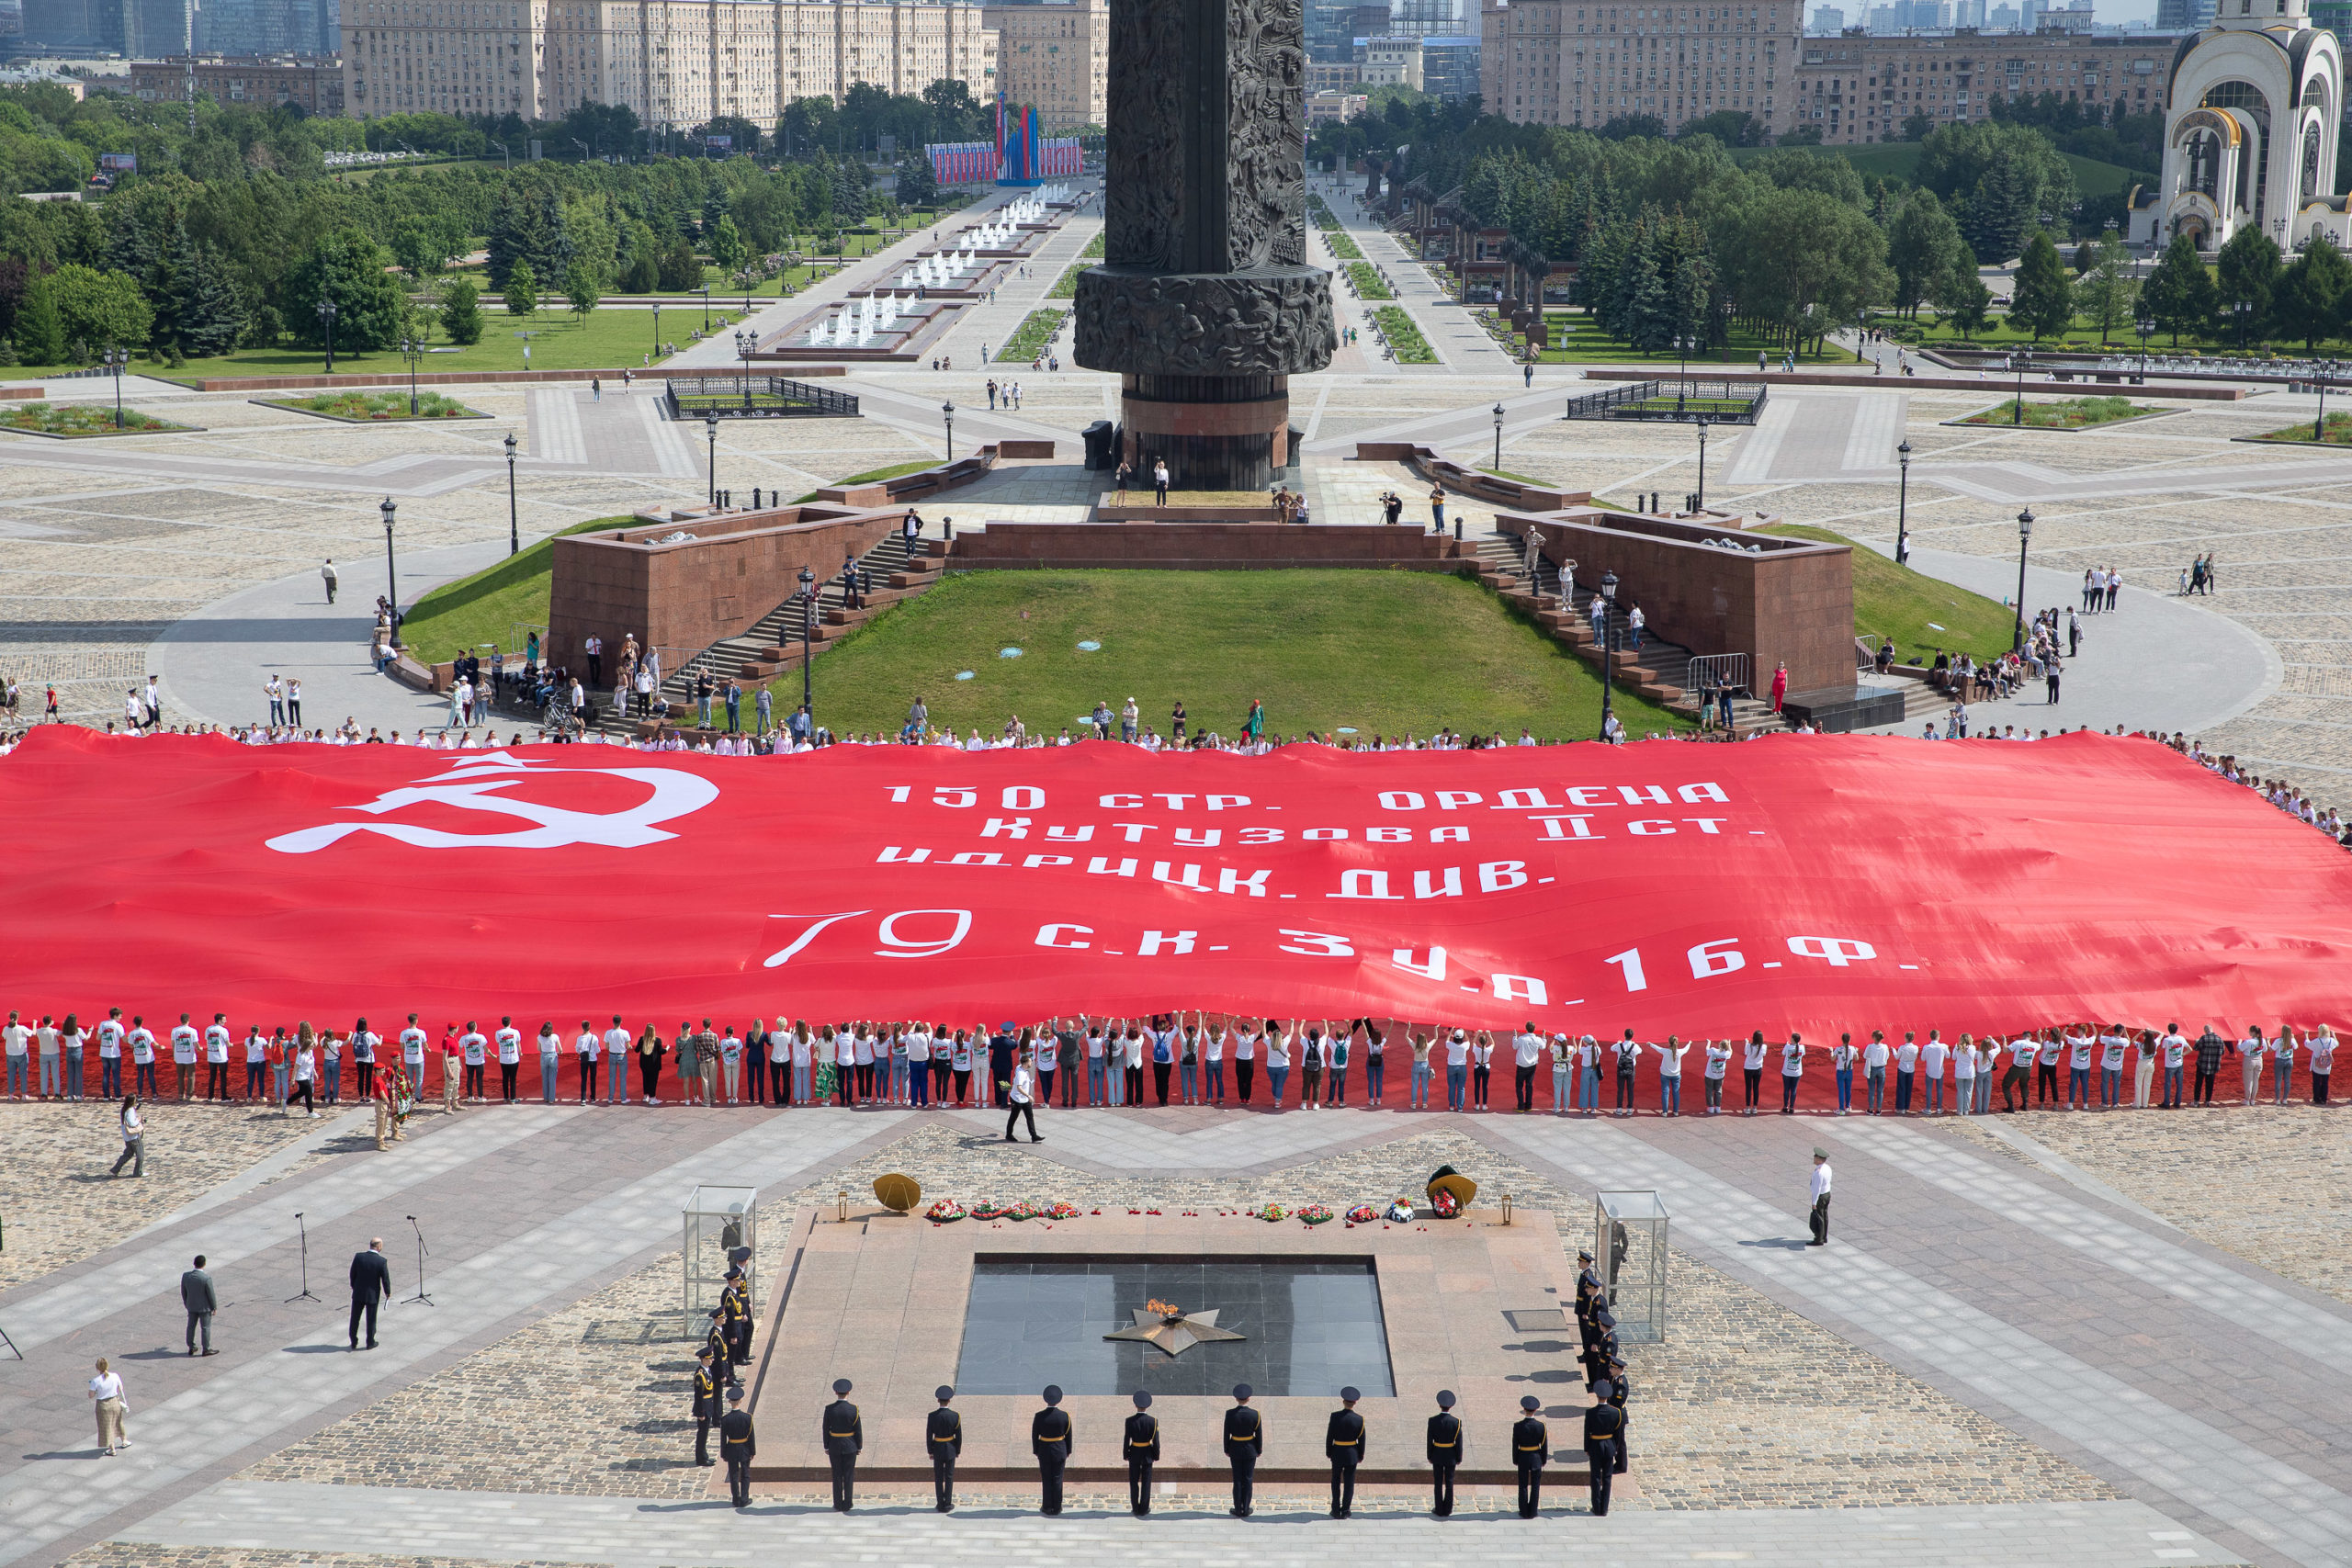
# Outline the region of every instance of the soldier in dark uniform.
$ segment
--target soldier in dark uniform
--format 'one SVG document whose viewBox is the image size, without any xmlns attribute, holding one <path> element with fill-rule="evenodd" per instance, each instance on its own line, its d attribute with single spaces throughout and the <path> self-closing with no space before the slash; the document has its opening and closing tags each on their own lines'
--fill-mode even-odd
<svg viewBox="0 0 2352 1568">
<path fill-rule="evenodd" d="M 1454 1499 L 1454 1474 L 1464 1457 L 1464 1427 L 1460 1418 L 1451 1413 L 1456 1398 L 1451 1390 L 1441 1390 L 1436 1396 L 1440 1413 L 1430 1417 L 1427 1428 L 1427 1456 L 1433 1472 L 1434 1492 L 1432 1512 L 1436 1517 L 1451 1517 Z"/>
<path fill-rule="evenodd" d="M 1242 1383 L 1232 1389 L 1235 1406 L 1224 1414 L 1223 1446 L 1232 1468 L 1233 1506 L 1230 1511 L 1234 1517 L 1247 1517 L 1251 1516 L 1255 1464 L 1263 1450 L 1262 1417 L 1248 1404 L 1253 1393 L 1250 1384 Z"/>
<path fill-rule="evenodd" d="M 1331 1465 L 1331 1517 L 1341 1519 L 1351 1517 L 1356 1471 L 1363 1460 L 1365 1445 L 1365 1421 L 1354 1407 L 1361 1396 L 1359 1390 L 1351 1386 L 1341 1389 L 1342 1409 L 1331 1413 L 1327 1423 L 1326 1451 Z"/>
<path fill-rule="evenodd" d="M 710 1427 L 720 1413 L 719 1386 L 714 1369 L 714 1350 L 706 1344 L 696 1351 L 697 1362 L 692 1384 L 692 1415 L 696 1428 L 695 1463 L 707 1468 L 716 1462 L 708 1456 L 707 1446 Z"/>
<path fill-rule="evenodd" d="M 1589 1468 L 1590 1508 L 1594 1517 L 1605 1517 L 1609 1511 L 1612 1475 L 1623 1468 L 1623 1411 L 1611 1402 L 1613 1386 L 1604 1378 L 1593 1389 L 1597 1403 L 1587 1410 L 1584 1416 L 1583 1443 Z"/>
<path fill-rule="evenodd" d="M 751 1358 L 752 1319 L 748 1280 L 741 1266 L 730 1266 L 721 1301 L 721 1324 L 728 1348 L 729 1370 L 747 1365 Z"/>
<path fill-rule="evenodd" d="M 733 1371 L 732 1348 L 727 1333 L 726 1310 L 723 1303 L 711 1309 L 707 1316 L 705 1348 L 713 1355 L 712 1371 L 721 1386 L 736 1381 Z M 714 1421 L 718 1412 L 715 1405 L 713 1416 Z"/>
<path fill-rule="evenodd" d="M 825 1407 L 820 1418 L 821 1439 L 831 1466 L 834 1508 L 843 1512 L 851 1512 L 856 1461 L 863 1446 L 862 1425 L 857 1407 L 846 1399 L 853 1386 L 849 1379 L 838 1379 L 833 1382 L 834 1402 Z"/>
<path fill-rule="evenodd" d="M 1131 1514 L 1139 1518 L 1150 1513 L 1150 1492 L 1154 1464 L 1161 1456 L 1161 1445 L 1157 1419 L 1147 1413 L 1154 1398 L 1148 1391 L 1137 1391 L 1132 1396 L 1136 1413 L 1125 1420 L 1122 1449 L 1127 1467 Z"/>
<path fill-rule="evenodd" d="M 752 1416 L 742 1407 L 746 1392 L 739 1383 L 729 1392 L 729 1412 L 720 1419 L 721 1452 L 726 1463 L 731 1497 L 735 1507 L 747 1507 L 752 1501 L 750 1466 L 757 1450 Z"/>
<path fill-rule="evenodd" d="M 937 1512 L 953 1512 L 956 1465 L 961 1450 L 960 1414 L 948 1407 L 956 1391 L 950 1385 L 940 1385 L 934 1390 L 939 1407 L 927 1416 L 926 1446 L 933 1463 Z"/>
<path fill-rule="evenodd" d="M 1042 1393 L 1046 1406 L 1032 1418 L 1032 1447 L 1038 1462 L 1041 1481 L 1041 1514 L 1055 1517 L 1062 1512 L 1062 1477 L 1073 1446 L 1073 1426 L 1069 1416 L 1059 1408 L 1063 1393 L 1059 1386 L 1048 1384 Z"/>
<path fill-rule="evenodd" d="M 1619 1357 L 1619 1346 L 1615 1331 L 1616 1320 L 1606 1303 L 1597 1303 L 1585 1332 L 1585 1348 L 1580 1359 L 1585 1369 L 1588 1384 L 1596 1383 L 1606 1379 L 1609 1363 Z"/>
<path fill-rule="evenodd" d="M 1580 1249 L 1577 1255 L 1579 1270 L 1575 1287 L 1575 1306 L 1576 1315 L 1580 1325 L 1589 1318 L 1594 1306 L 1606 1303 L 1605 1292 L 1595 1268 L 1593 1255 Z"/>
<path fill-rule="evenodd" d="M 1614 1473 L 1626 1473 L 1629 1448 L 1629 1418 L 1627 1415 L 1630 1389 L 1623 1360 L 1618 1357 L 1610 1362 L 1607 1381 L 1611 1389 L 1604 1401 L 1616 1408 L 1621 1415 Z"/>
<path fill-rule="evenodd" d="M 1549 1460 L 1548 1429 L 1537 1415 L 1541 1403 L 1535 1395 L 1523 1395 L 1521 1404 L 1524 1415 L 1513 1425 L 1511 1438 L 1512 1456 L 1518 1474 L 1518 1503 L 1520 1517 L 1535 1518 L 1539 1513 L 1543 1469 Z"/>
</svg>

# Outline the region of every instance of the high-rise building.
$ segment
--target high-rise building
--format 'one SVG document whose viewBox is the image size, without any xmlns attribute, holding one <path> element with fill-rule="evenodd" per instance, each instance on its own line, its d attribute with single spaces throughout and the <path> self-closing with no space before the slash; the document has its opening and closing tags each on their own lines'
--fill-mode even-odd
<svg viewBox="0 0 2352 1568">
<path fill-rule="evenodd" d="M 1028 3 L 991 4 L 984 7 L 984 26 L 998 34 L 996 85 L 1012 103 L 1035 105 L 1044 128 L 1056 132 L 1105 124 L 1108 68 L 1108 0 L 1032 0 Z"/>
<path fill-rule="evenodd" d="M 1786 118 L 1785 85 L 1803 26 L 1800 0 L 1726 6 L 1637 7 L 1595 5 L 1589 0 L 1487 0 L 1481 13 L 1484 107 L 1515 120 L 1593 127 L 1627 115 L 1655 116 L 1671 129 L 1723 108 L 1750 113 L 1769 129 L 1778 130 Z"/>
<path fill-rule="evenodd" d="M 2049 31 L 1996 37 L 1973 33 L 1805 40 L 1793 77 L 1792 98 L 1794 123 L 1816 126 L 1828 144 L 1853 144 L 1900 137 L 1916 116 L 1934 126 L 1984 120 L 1996 97 L 2038 97 L 2046 92 L 2105 118 L 2123 110 L 2138 114 L 2165 107 L 2163 76 L 2176 41 L 2157 34 L 2082 36 Z"/>
<path fill-rule="evenodd" d="M 162 6 L 175 13 L 185 2 L 191 16 L 193 44 L 198 53 L 245 56 L 288 54 L 309 57 L 332 57 L 340 51 L 340 13 L 338 0 L 131 0 L 132 5 Z M 139 53 L 151 56 L 186 52 L 187 43 L 176 41 L 150 47 L 142 42 Z"/>
<path fill-rule="evenodd" d="M 1474 36 L 1431 36 L 1422 37 L 1422 91 L 1445 102 L 1456 102 L 1481 92 L 1481 40 Z"/>
<path fill-rule="evenodd" d="M 1843 31 L 1846 25 L 1845 12 L 1838 6 L 1823 5 L 1815 6 L 1806 28 L 1808 34 L 1815 36 L 1835 36 Z"/>
<path fill-rule="evenodd" d="M 981 7 L 960 0 L 774 0 L 768 4 L 714 4 L 709 0 L 352 0 L 344 10 L 345 112 L 362 118 L 412 110 L 557 118 L 586 101 L 626 106 L 651 130 L 691 128 L 723 114 L 770 123 L 797 97 L 842 96 L 857 82 L 911 96 L 937 79 L 961 80 L 976 98 L 995 93 L 995 34 L 983 25 Z"/>
<path fill-rule="evenodd" d="M 2217 0 L 2157 0 L 2156 27 L 2159 31 L 2184 33 L 2200 30 L 2214 24 Z M 2316 3 L 2312 6 L 2313 25 L 2324 28 L 2328 25 L 2320 19 L 2324 6 Z M 2338 8 L 2352 12 L 2352 6 L 2339 5 Z"/>
<path fill-rule="evenodd" d="M 119 54 L 128 52 L 132 31 L 130 0 L 25 0 L 23 14 L 23 42 L 28 51 L 49 55 Z"/>
</svg>

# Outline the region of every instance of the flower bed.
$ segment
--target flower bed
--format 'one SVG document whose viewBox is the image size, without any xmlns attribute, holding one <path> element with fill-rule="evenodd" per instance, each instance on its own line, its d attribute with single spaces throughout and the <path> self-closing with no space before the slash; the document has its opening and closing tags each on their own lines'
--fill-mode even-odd
<svg viewBox="0 0 2352 1568">
<path fill-rule="evenodd" d="M 2079 429 L 2139 418 L 2166 411 L 2134 403 L 2121 395 L 2023 403 L 2022 425 L 2029 428 Z M 2004 426 L 2017 424 L 2018 400 L 2012 399 L 1953 423 L 1967 425 Z"/>
<path fill-rule="evenodd" d="M 997 362 L 1031 362 L 1040 357 L 1050 344 L 1069 312 L 1059 309 L 1042 309 L 1030 313 L 1008 342 L 1001 345 L 996 356 Z"/>
<path fill-rule="evenodd" d="M 89 404 L 61 405 L 37 401 L 7 409 L 0 417 L 0 427 L 40 434 L 70 438 L 108 436 L 139 433 L 164 433 L 187 431 L 197 428 L 157 419 L 127 408 L 121 411 L 119 429 L 115 409 L 111 405 Z"/>
<path fill-rule="evenodd" d="M 1344 262 L 1363 260 L 1363 254 L 1351 238 L 1340 231 L 1333 231 L 1326 234 L 1326 242 L 1335 257 Z"/>
<path fill-rule="evenodd" d="M 1082 262 L 1069 266 L 1044 296 L 1048 299 L 1074 299 L 1079 276 L 1091 265 Z"/>
<path fill-rule="evenodd" d="M 1375 310 L 1374 320 L 1385 341 L 1398 363 L 1436 363 L 1437 355 L 1406 312 L 1400 307 L 1389 306 Z"/>
<path fill-rule="evenodd" d="M 1352 284 L 1358 298 L 1369 300 L 1388 300 L 1396 298 L 1392 289 L 1382 279 L 1370 263 L 1359 260 L 1344 264 L 1343 269 Z"/>
<path fill-rule="evenodd" d="M 1307 197 L 1307 210 L 1310 218 L 1319 229 L 1328 231 L 1336 231 L 1340 228 L 1340 224 L 1325 202 L 1318 197 L 1311 195 Z"/>
<path fill-rule="evenodd" d="M 433 390 L 415 393 L 416 412 L 410 413 L 410 394 L 404 392 L 375 393 L 354 390 L 329 392 L 301 399 L 264 400 L 266 406 L 354 422 L 381 422 L 477 418 L 487 417 L 461 402 Z"/>
<path fill-rule="evenodd" d="M 2337 412 L 2325 415 L 2323 438 L 2315 443 L 2310 422 L 2301 422 L 2256 436 L 2242 438 L 2249 441 L 2299 444 L 2352 445 L 2352 414 Z"/>
</svg>

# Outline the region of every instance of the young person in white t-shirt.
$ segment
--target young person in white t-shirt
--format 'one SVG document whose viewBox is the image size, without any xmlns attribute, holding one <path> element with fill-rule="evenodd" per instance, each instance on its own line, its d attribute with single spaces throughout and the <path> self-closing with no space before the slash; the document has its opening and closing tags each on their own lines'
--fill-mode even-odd
<svg viewBox="0 0 2352 1568">
<path fill-rule="evenodd" d="M 1446 1096 L 1448 1111 L 1464 1111 L 1472 1047 L 1467 1032 L 1456 1027 L 1448 1035 L 1445 1043 L 1446 1055 Z"/>
<path fill-rule="evenodd" d="M 1902 1043 L 1894 1049 L 1895 1093 L 1895 1114 L 1902 1117 L 1911 1115 L 1917 1069 L 1920 1052 L 1914 1031 L 1905 1031 Z"/>
<path fill-rule="evenodd" d="M 535 1039 L 540 1068 L 544 1105 L 555 1104 L 562 1046 L 562 1043 L 550 1020 L 546 1020 Z"/>
<path fill-rule="evenodd" d="M 190 1015 L 184 1012 L 171 1032 L 170 1040 L 175 1071 L 178 1100 L 184 1102 L 192 1100 L 195 1096 L 195 1071 L 201 1035 L 190 1021 Z"/>
<path fill-rule="evenodd" d="M 2267 1041 L 2258 1023 L 2249 1022 L 2244 1037 L 2237 1041 L 2234 1047 L 2241 1059 L 2244 1089 L 2243 1103 L 2250 1108 L 2257 1103 L 2261 1083 L 2263 1060 L 2267 1047 Z"/>
<path fill-rule="evenodd" d="M 1512 1039 L 1514 1075 L 1515 1106 L 1519 1113 L 1528 1113 L 1532 1108 L 1536 1070 L 1544 1055 L 1544 1041 L 1532 1021 L 1528 1021 Z"/>
<path fill-rule="evenodd" d="M 96 1031 L 102 1077 L 102 1097 L 111 1101 L 119 1101 L 122 1097 L 122 1043 L 126 1031 L 121 1021 L 122 1009 L 117 1007 L 110 1010 L 108 1016 L 98 1024 Z"/>
<path fill-rule="evenodd" d="M 2078 1032 L 2068 1034 L 2065 1038 L 2068 1073 L 2066 1106 L 2070 1111 L 2086 1111 L 2091 1106 L 2091 1077 L 2098 1039 L 2093 1030 L 2086 1026 Z"/>
<path fill-rule="evenodd" d="M 229 1068 L 232 1047 L 232 1034 L 227 1025 L 225 1013 L 216 1013 L 214 1020 L 204 1031 L 204 1043 L 207 1069 L 207 1100 L 226 1102 L 232 1099 Z"/>
<path fill-rule="evenodd" d="M 1616 1084 L 1616 1100 L 1614 1114 L 1619 1117 L 1630 1117 L 1635 1113 L 1634 1097 L 1639 1060 L 1645 1048 L 1634 1040 L 1633 1029 L 1627 1028 L 1612 1047 Z"/>
<path fill-rule="evenodd" d="M 613 1015 L 611 1026 L 605 1032 L 603 1039 L 607 1104 L 624 1104 L 628 1102 L 628 1076 L 633 1055 L 633 1036 L 624 1024 L 621 1015 Z"/>
<path fill-rule="evenodd" d="M 1706 1044 L 1703 1075 L 1704 1114 L 1711 1116 L 1721 1114 L 1724 1082 L 1734 1051 L 1733 1043 L 1725 1039 L 1713 1039 Z"/>
<path fill-rule="evenodd" d="M 1973 1035 L 1963 1034 L 1952 1052 L 1950 1069 L 1953 1084 L 1954 1109 L 1957 1114 L 1966 1116 L 1973 1114 L 1978 1058 Z"/>
<path fill-rule="evenodd" d="M 1246 1107 L 1250 1101 L 1253 1090 L 1253 1082 L 1261 1044 L 1261 1036 L 1257 1026 L 1250 1021 L 1237 1017 L 1229 1021 L 1228 1037 L 1234 1066 L 1236 1091 L 1238 1102 Z"/>
<path fill-rule="evenodd" d="M 497 1059 L 501 1069 L 502 1099 L 503 1103 L 514 1104 L 517 1098 L 517 1083 L 522 1046 L 522 1032 L 513 1026 L 512 1018 L 502 1017 L 501 1025 L 494 1034 Z"/>
<path fill-rule="evenodd" d="M 805 1020 L 795 1020 L 788 1032 L 783 1035 L 790 1076 L 789 1102 L 796 1105 L 810 1104 L 813 1100 L 812 1072 L 814 1038 Z M 779 1032 L 784 1030 L 784 1019 L 780 1014 L 777 1021 Z"/>
<path fill-rule="evenodd" d="M 2320 1106 L 2327 1105 L 2333 1057 L 2337 1043 L 2329 1025 L 2323 1023 L 2303 1038 L 2309 1060 L 2308 1071 L 2312 1085 L 2312 1103 Z"/>
<path fill-rule="evenodd" d="M 2282 1023 L 2269 1045 L 2269 1056 L 2275 1104 L 2283 1106 L 2289 1102 L 2294 1058 L 2297 1046 L 2296 1037 L 2290 1027 Z"/>
<path fill-rule="evenodd" d="M 458 1042 L 463 1063 L 463 1085 L 461 1098 L 475 1104 L 486 1102 L 485 1077 L 489 1041 L 477 1028 L 475 1022 L 469 1019 Z"/>
<path fill-rule="evenodd" d="M 1223 1108 L 1226 1091 L 1225 1057 L 1229 1032 L 1227 1020 L 1213 1027 L 1207 1025 L 1204 1015 L 1195 1013 L 1202 1036 L 1203 1077 L 1202 1089 L 1204 1101 Z"/>
<path fill-rule="evenodd" d="M 1687 1043 L 1679 1042 L 1678 1036 L 1670 1033 L 1664 1043 L 1650 1047 L 1657 1058 L 1661 1115 L 1679 1118 L 1683 1057 L 1691 1047 Z"/>
<path fill-rule="evenodd" d="M 1603 1047 L 1591 1034 L 1581 1036 L 1577 1045 L 1578 1083 L 1582 1113 L 1587 1119 L 1597 1116 L 1600 1102 L 1600 1077 Z"/>
<path fill-rule="evenodd" d="M 1743 1116 L 1752 1116 L 1756 1113 L 1760 1091 L 1760 1083 L 1768 1049 L 1762 1032 L 1753 1031 L 1744 1045 L 1742 1063 L 1744 1095 Z"/>
<path fill-rule="evenodd" d="M 421 1100 L 425 1093 L 424 1079 L 425 1055 L 430 1035 L 419 1026 L 417 1013 L 407 1014 L 406 1025 L 395 1037 L 404 1072 L 408 1079 L 412 1100 Z"/>
<path fill-rule="evenodd" d="M 126 1041 L 134 1070 L 134 1093 L 143 1100 L 152 1100 L 158 1097 L 156 1083 L 156 1036 L 143 1023 L 143 1015 L 134 1015 Z"/>
<path fill-rule="evenodd" d="M 1573 1084 L 1575 1069 L 1575 1043 L 1565 1032 L 1555 1032 L 1546 1042 L 1546 1051 L 1552 1065 L 1552 1087 L 1555 1116 L 1566 1115 L 1573 1105 Z"/>
<path fill-rule="evenodd" d="M 582 1018 L 573 1042 L 578 1077 L 578 1103 L 584 1106 L 594 1103 L 597 1093 L 597 1081 L 603 1047 L 603 1037 L 589 1019 Z"/>
<path fill-rule="evenodd" d="M 2130 1052 L 2131 1042 L 2127 1032 L 2118 1024 L 2102 1032 L 2098 1038 L 2100 1055 L 2101 1109 L 2110 1111 L 2120 1107 L 2122 1073 Z"/>
<path fill-rule="evenodd" d="M 1782 1100 L 1781 1113 L 1787 1116 L 1794 1114 L 1796 1096 L 1801 1084 L 1806 1049 L 1799 1034 L 1792 1032 L 1788 1040 L 1781 1048 Z"/>
<path fill-rule="evenodd" d="M 2173 1022 L 2158 1042 L 2165 1072 L 2165 1095 L 2162 1109 L 2177 1109 L 2186 1104 L 2182 1083 L 2184 1065 L 2192 1048 L 2188 1041 L 2181 1032 L 2177 1022 Z"/>
<path fill-rule="evenodd" d="M 1928 1106 L 1925 1115 L 1941 1115 L 1949 1048 L 1940 1039 L 1939 1031 L 1930 1029 L 1928 1039 L 1920 1050 L 1920 1066 L 1927 1081 L 1925 1098 Z"/>
</svg>

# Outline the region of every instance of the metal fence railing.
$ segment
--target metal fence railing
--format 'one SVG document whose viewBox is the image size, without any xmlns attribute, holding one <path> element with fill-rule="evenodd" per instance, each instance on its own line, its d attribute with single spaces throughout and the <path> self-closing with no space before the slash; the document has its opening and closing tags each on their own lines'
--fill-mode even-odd
<svg viewBox="0 0 2352 1568">
<path fill-rule="evenodd" d="M 1689 660 L 1683 686 L 1686 694 L 1711 697 L 1727 688 L 1736 693 L 1749 689 L 1749 656 L 1744 652 L 1694 657 Z"/>
<path fill-rule="evenodd" d="M 831 416 L 857 417 L 861 412 L 857 396 L 775 375 L 671 377 L 665 391 L 672 418 Z"/>
<path fill-rule="evenodd" d="M 1569 400 L 1565 418 L 1625 420 L 1743 424 L 1753 424 L 1766 404 L 1767 389 L 1763 382 L 1691 378 L 1629 383 Z"/>
</svg>

